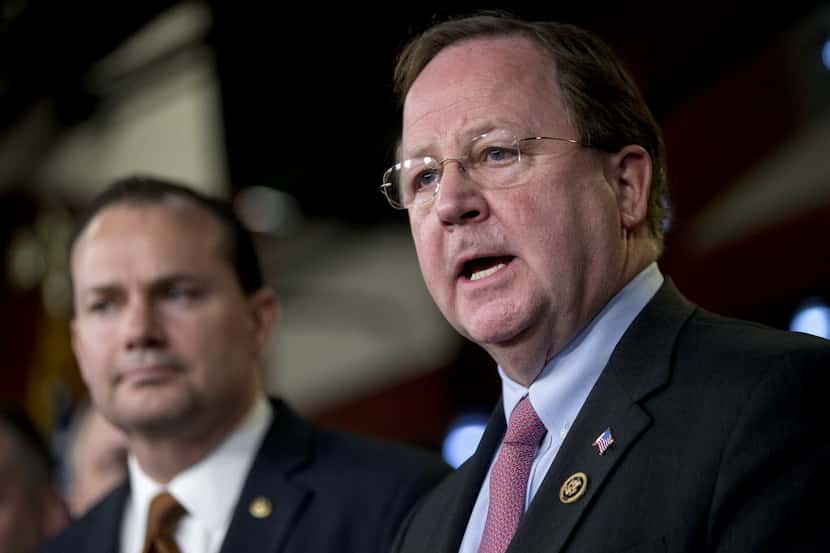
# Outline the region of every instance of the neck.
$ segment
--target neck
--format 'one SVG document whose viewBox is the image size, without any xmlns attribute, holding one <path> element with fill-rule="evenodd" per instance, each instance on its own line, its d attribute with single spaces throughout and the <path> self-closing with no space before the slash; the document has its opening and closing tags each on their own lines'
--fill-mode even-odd
<svg viewBox="0 0 830 553">
<path fill-rule="evenodd" d="M 587 298 L 579 298 L 581 307 L 568 314 L 561 314 L 556 324 L 538 324 L 526 330 L 508 343 L 483 345 L 488 352 L 511 379 L 528 388 L 543 370 L 546 364 L 562 350 L 604 307 L 617 294 L 636 276 L 658 257 L 658 246 L 654 240 L 643 233 L 644 229 L 640 229 L 640 233 L 632 233 L 625 242 L 625 252 L 616 271 L 618 277 L 604 286 L 596 287 L 601 291 L 591 300 Z M 569 314 L 571 321 L 565 320 Z"/>
<path fill-rule="evenodd" d="M 541 324 L 527 330 L 507 343 L 483 345 L 484 347 L 497 363 L 512 380 L 528 388 L 542 371 L 549 358 L 545 354 L 545 345 L 550 343 L 549 329 L 544 328 Z M 553 340 L 558 343 L 558 339 Z"/>
<path fill-rule="evenodd" d="M 170 442 L 142 440 L 131 443 L 130 447 L 141 469 L 151 478 L 160 484 L 167 484 L 178 474 L 193 466 L 209 455 L 213 448 L 195 447 L 188 447 Z"/>
<path fill-rule="evenodd" d="M 254 405 L 252 403 L 230 416 L 225 409 L 216 410 L 222 412 L 222 417 L 211 421 L 199 428 L 187 424 L 171 425 L 176 431 L 154 432 L 144 432 L 138 431 L 128 434 L 129 448 L 143 471 L 155 481 L 161 484 L 167 484 L 177 475 L 193 466 L 209 456 L 239 425 Z"/>
</svg>

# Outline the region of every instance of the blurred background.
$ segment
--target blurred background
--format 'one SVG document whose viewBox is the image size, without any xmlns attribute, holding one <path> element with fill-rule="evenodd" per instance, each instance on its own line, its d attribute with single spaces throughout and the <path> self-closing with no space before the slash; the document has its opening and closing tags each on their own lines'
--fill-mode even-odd
<svg viewBox="0 0 830 553">
<path fill-rule="evenodd" d="M 138 172 L 166 176 L 231 199 L 257 237 L 269 277 L 283 300 L 283 324 L 274 337 L 269 364 L 270 388 L 312 419 L 331 425 L 439 449 L 452 427 L 478 421 L 491 410 L 499 394 L 499 380 L 490 357 L 454 334 L 434 307 L 420 277 L 404 213 L 391 210 L 377 189 L 399 129 L 399 112 L 390 89 L 394 57 L 407 38 L 436 18 L 468 12 L 474 6 L 437 4 L 331 7 L 212 1 L 68 2 L 0 0 L 0 228 L 3 374 L 0 400 L 25 405 L 45 431 L 59 430 L 84 392 L 69 348 L 65 240 L 80 206 L 114 179 Z M 650 0 L 634 3 L 591 1 L 510 7 L 520 17 L 571 21 L 598 32 L 617 50 L 635 75 L 666 134 L 674 217 L 661 267 L 692 300 L 712 310 L 788 329 L 800 309 L 811 307 L 801 318 L 826 331 L 830 276 L 830 56 L 830 2 L 664 2 Z"/>
</svg>

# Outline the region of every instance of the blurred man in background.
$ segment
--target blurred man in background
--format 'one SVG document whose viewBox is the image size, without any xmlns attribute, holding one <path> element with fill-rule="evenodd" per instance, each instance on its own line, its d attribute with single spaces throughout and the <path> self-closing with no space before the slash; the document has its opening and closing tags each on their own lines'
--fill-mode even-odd
<svg viewBox="0 0 830 553">
<path fill-rule="evenodd" d="M 267 399 L 263 384 L 263 354 L 277 320 L 277 297 L 264 281 L 252 238 L 228 205 L 185 187 L 151 178 L 133 178 L 115 183 L 92 203 L 70 245 L 70 266 L 74 303 L 72 345 L 96 410 L 127 434 L 129 479 L 45 549 L 50 552 L 128 553 L 153 552 L 209 553 L 247 551 L 298 553 L 386 553 L 401 520 L 419 496 L 445 473 L 445 465 L 431 455 L 318 428 L 302 420 L 284 402 Z"/>
<path fill-rule="evenodd" d="M 123 432 L 108 421 L 86 401 L 77 407 L 70 430 L 66 455 L 66 499 L 68 507 L 73 518 L 79 518 L 105 495 L 126 478 L 127 472 L 127 439 Z"/>
<path fill-rule="evenodd" d="M 67 515 L 54 479 L 54 462 L 48 447 L 30 419 L 21 411 L 5 407 L 0 409 L 0 553 L 32 553 L 43 541 L 59 532 L 67 523 Z"/>
</svg>

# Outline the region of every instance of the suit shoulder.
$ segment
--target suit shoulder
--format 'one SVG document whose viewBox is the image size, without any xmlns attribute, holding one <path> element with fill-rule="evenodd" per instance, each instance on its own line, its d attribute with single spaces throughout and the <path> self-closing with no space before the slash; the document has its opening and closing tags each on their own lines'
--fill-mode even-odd
<svg viewBox="0 0 830 553">
<path fill-rule="evenodd" d="M 437 454 L 417 448 L 370 437 L 321 427 L 316 428 L 317 462 L 335 464 L 343 471 L 365 473 L 381 476 L 405 475 L 411 477 L 421 474 L 440 476 L 446 474 L 450 469 Z"/>
<path fill-rule="evenodd" d="M 117 544 L 123 503 L 128 493 L 128 488 L 127 484 L 121 484 L 101 500 L 79 519 L 73 521 L 59 534 L 47 542 L 39 549 L 37 553 L 65 553 L 95 551 L 105 545 L 99 542 L 106 541 L 106 548 L 112 548 Z"/>
<path fill-rule="evenodd" d="M 380 440 L 314 426 L 309 461 L 293 478 L 312 491 L 318 501 L 314 502 L 328 520 L 334 521 L 328 532 L 339 540 L 353 541 L 358 535 L 367 538 L 372 545 L 353 545 L 352 551 L 387 551 L 402 521 L 419 499 L 439 482 L 451 470 L 437 455 L 413 448 Z M 350 550 L 344 546 L 340 550 Z"/>
<path fill-rule="evenodd" d="M 421 449 L 366 436 L 333 429 L 307 421 L 294 412 L 288 405 L 279 400 L 272 400 L 275 412 L 274 421 L 265 439 L 264 452 L 275 459 L 283 459 L 287 456 L 299 461 L 300 472 L 313 472 L 318 479 L 332 474 L 341 479 L 351 476 L 373 475 L 377 478 L 392 478 L 402 475 L 416 476 L 425 475 L 433 479 L 436 474 L 442 475 L 450 470 L 437 454 Z M 286 448 L 292 448 L 291 452 L 286 453 Z"/>
<path fill-rule="evenodd" d="M 691 346 L 703 353 L 710 352 L 719 356 L 734 355 L 746 359 L 762 360 L 766 358 L 789 359 L 797 363 L 826 362 L 830 359 L 830 341 L 803 333 L 786 331 L 766 326 L 759 323 L 721 316 L 699 308 L 690 319 L 681 337 L 684 345 Z"/>
<path fill-rule="evenodd" d="M 673 354 L 674 359 L 672 372 L 673 390 L 690 392 L 699 401 L 706 397 L 725 411 L 734 411 L 736 415 L 747 401 L 769 396 L 777 402 L 789 399 L 810 397 L 810 388 L 823 388 L 830 383 L 830 342 L 810 335 L 779 330 L 751 322 L 719 316 L 702 310 L 693 315 L 679 335 Z"/>
<path fill-rule="evenodd" d="M 61 553 L 77 551 L 83 551 L 86 540 L 87 529 L 91 526 L 82 519 L 80 520 L 71 522 L 64 530 L 41 546 L 37 551 L 39 553 Z"/>
</svg>

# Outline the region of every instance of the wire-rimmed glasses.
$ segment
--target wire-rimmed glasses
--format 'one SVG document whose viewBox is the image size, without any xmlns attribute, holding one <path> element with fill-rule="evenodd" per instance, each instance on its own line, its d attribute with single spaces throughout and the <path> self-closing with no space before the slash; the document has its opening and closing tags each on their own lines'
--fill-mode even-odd
<svg viewBox="0 0 830 553">
<path fill-rule="evenodd" d="M 569 147 L 581 145 L 577 139 L 543 136 L 536 136 L 518 139 L 511 131 L 495 130 L 477 136 L 472 140 L 465 155 L 461 157 L 440 159 L 430 156 L 417 157 L 396 163 L 384 173 L 381 190 L 393 208 L 405 209 L 430 203 L 438 194 L 445 165 L 450 162 L 457 162 L 461 170 L 480 188 L 508 188 L 523 183 L 522 173 L 531 166 L 533 158 L 538 155 L 550 156 L 565 153 Z"/>
</svg>

